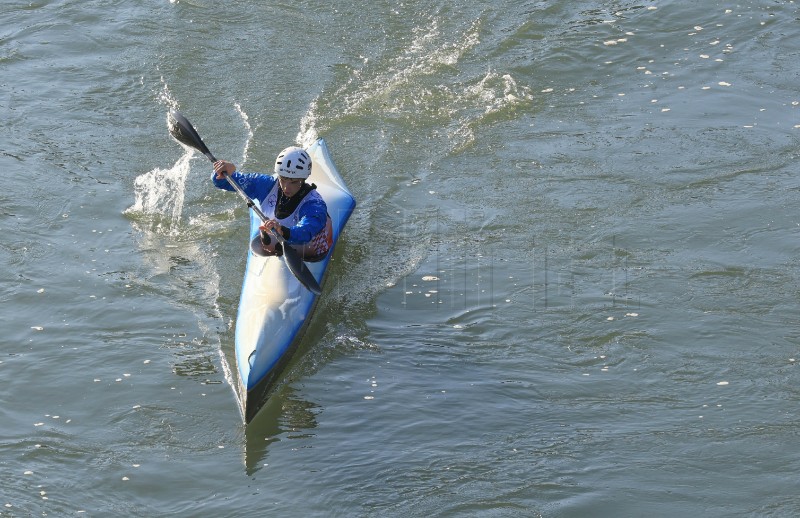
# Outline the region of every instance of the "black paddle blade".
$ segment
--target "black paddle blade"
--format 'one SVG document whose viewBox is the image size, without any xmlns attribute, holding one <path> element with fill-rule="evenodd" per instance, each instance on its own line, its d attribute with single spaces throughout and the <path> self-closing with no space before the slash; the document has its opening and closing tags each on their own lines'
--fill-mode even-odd
<svg viewBox="0 0 800 518">
<path fill-rule="evenodd" d="M 289 269 L 303 286 L 316 295 L 321 295 L 321 288 L 311 272 L 303 261 L 298 252 L 289 245 L 284 243 L 284 259 Z"/>
<path fill-rule="evenodd" d="M 170 111 L 168 119 L 168 128 L 171 135 L 179 142 L 187 146 L 195 149 L 201 152 L 213 162 L 216 162 L 216 160 L 204 143 L 195 129 L 188 120 L 179 112 L 174 109 Z"/>
</svg>

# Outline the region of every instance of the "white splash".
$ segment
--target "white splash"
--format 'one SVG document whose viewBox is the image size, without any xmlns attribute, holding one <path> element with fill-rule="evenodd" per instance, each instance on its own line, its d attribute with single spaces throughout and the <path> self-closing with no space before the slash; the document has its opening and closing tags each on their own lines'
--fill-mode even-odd
<svg viewBox="0 0 800 518">
<path fill-rule="evenodd" d="M 492 121 L 531 103 L 533 98 L 529 87 L 519 85 L 510 74 L 491 70 L 480 76 L 450 85 L 443 83 L 437 78 L 445 71 L 458 67 L 461 60 L 480 44 L 481 20 L 477 20 L 462 33 L 454 37 L 443 33 L 436 18 L 432 17 L 413 31 L 413 36 L 407 47 L 396 56 L 388 58 L 389 63 L 382 63 L 372 75 L 371 60 L 365 59 L 363 67 L 352 70 L 348 81 L 332 93 L 325 93 L 313 101 L 302 121 L 297 140 L 303 145 L 310 145 L 317 137 L 320 121 L 317 115 L 318 110 L 337 113 L 341 117 L 382 114 L 391 117 L 413 116 L 421 120 L 428 119 L 431 125 L 444 128 L 442 133 L 455 151 L 468 146 L 475 141 L 474 129 L 487 119 Z"/>
<path fill-rule="evenodd" d="M 316 99 L 311 103 L 307 112 L 302 118 L 300 122 L 300 129 L 297 135 L 296 140 L 299 145 L 305 148 L 307 148 L 313 144 L 319 137 L 316 128 L 317 117 L 316 113 L 318 104 Z"/>
<path fill-rule="evenodd" d="M 168 218 L 170 230 L 175 233 L 182 214 L 185 195 L 185 185 L 189 172 L 193 153 L 188 150 L 170 169 L 156 168 L 137 177 L 134 182 L 134 204 L 124 212 L 131 214 L 154 215 L 162 215 Z M 160 222 L 157 226 L 161 226 Z"/>
</svg>

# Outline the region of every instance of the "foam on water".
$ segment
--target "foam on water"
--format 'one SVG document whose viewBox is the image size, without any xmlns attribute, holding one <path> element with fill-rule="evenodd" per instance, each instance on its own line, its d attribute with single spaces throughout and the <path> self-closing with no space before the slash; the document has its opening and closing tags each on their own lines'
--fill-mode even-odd
<svg viewBox="0 0 800 518">
<path fill-rule="evenodd" d="M 184 204 L 186 180 L 189 174 L 193 153 L 187 149 L 172 167 L 165 169 L 158 168 L 138 176 L 134 182 L 134 203 L 125 213 L 132 215 L 138 215 L 151 218 L 155 230 L 174 235 L 178 233 Z"/>
<path fill-rule="evenodd" d="M 453 152 L 469 147 L 475 140 L 474 130 L 484 122 L 502 118 L 531 104 L 533 97 L 530 87 L 519 85 L 510 72 L 483 69 L 474 73 L 461 61 L 479 46 L 483 20 L 478 18 L 460 34 L 451 34 L 441 29 L 439 16 L 431 15 L 424 24 L 413 28 L 409 44 L 395 55 L 388 55 L 378 60 L 364 58 L 362 67 L 352 70 L 352 77 L 334 91 L 321 94 L 312 104 L 310 111 L 303 120 L 298 140 L 306 144 L 313 141 L 317 134 L 311 127 L 317 119 L 316 110 L 327 110 L 337 114 L 333 120 L 356 116 L 383 116 L 390 120 L 414 118 L 417 124 L 431 128 L 431 132 Z M 466 75 L 455 82 L 448 76 L 453 74 Z"/>
<path fill-rule="evenodd" d="M 187 178 L 189 174 L 191 161 L 194 154 L 192 150 L 182 146 L 184 150 L 183 155 L 170 167 L 166 169 L 158 168 L 138 176 L 134 182 L 134 204 L 124 212 L 131 216 L 149 218 L 154 228 L 161 232 L 176 234 L 183 210 Z M 167 109 L 175 109 L 179 106 L 163 76 L 161 82 L 161 90 L 155 93 L 158 103 L 165 105 Z M 168 128 L 171 122 L 167 115 L 166 121 Z"/>
</svg>

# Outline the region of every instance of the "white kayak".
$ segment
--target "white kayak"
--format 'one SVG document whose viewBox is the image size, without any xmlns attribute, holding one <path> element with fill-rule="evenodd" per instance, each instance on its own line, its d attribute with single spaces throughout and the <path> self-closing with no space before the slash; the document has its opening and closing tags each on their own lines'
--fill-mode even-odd
<svg viewBox="0 0 800 518">
<path fill-rule="evenodd" d="M 263 406 L 284 369 L 291 359 L 307 327 L 319 297 L 301 285 L 280 257 L 261 257 L 253 253 L 248 247 L 248 255 L 235 330 L 235 349 L 239 383 L 239 397 L 245 422 L 249 423 Z M 336 169 L 324 140 L 320 139 L 307 149 L 313 163 L 312 174 L 307 181 L 314 184 L 326 203 L 333 227 L 333 247 L 322 261 L 305 264 L 322 287 L 334 249 L 344 226 L 356 206 L 355 200 Z M 257 236 L 261 219 L 251 210 L 250 240 Z"/>
</svg>

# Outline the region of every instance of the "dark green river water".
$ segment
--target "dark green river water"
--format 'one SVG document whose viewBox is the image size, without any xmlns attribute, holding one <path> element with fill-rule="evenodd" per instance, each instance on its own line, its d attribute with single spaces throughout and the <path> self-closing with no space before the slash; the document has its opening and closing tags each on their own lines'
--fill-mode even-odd
<svg viewBox="0 0 800 518">
<path fill-rule="evenodd" d="M 798 153 L 800 134 L 800 12 L 795 1 L 535 1 L 277 2 L 8 0 L 0 12 L 0 167 L 5 179 L 0 195 L 0 315 L 0 516 L 297 516 L 444 517 L 797 516 L 800 512 L 797 480 L 800 389 L 800 237 Z M 168 136 L 165 115 L 176 107 L 190 118 L 215 154 L 251 171 L 268 171 L 279 149 L 323 137 L 359 205 L 338 244 L 322 298 L 300 350 L 265 410 L 245 428 L 231 388 L 235 321 L 247 250 L 248 214 L 238 197 L 212 188 L 207 159 L 190 155 Z"/>
</svg>

